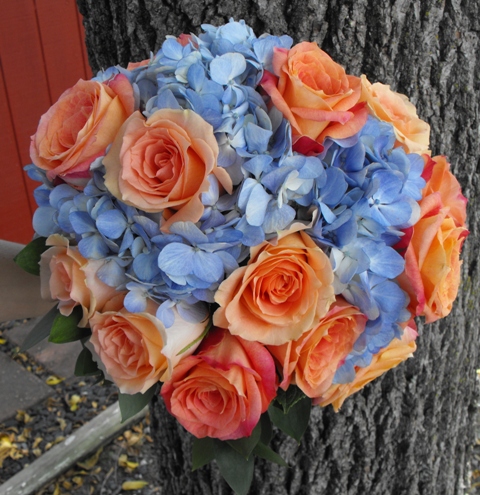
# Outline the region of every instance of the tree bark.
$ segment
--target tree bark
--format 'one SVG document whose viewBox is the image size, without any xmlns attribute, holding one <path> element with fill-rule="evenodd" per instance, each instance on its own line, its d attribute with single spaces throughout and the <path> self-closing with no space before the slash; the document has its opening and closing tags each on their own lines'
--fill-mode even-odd
<svg viewBox="0 0 480 495">
<path fill-rule="evenodd" d="M 77 0 L 84 19 L 89 59 L 94 70 L 145 58 L 159 48 L 166 34 L 177 35 L 183 32 L 199 32 L 201 23 L 224 24 L 231 17 L 245 20 L 257 33 L 289 34 L 297 41 L 314 40 L 351 74 L 366 74 L 370 81 L 380 81 L 409 96 L 421 117 L 431 124 L 431 148 L 434 154 L 447 154 L 469 200 L 468 219 L 470 234 L 463 251 L 463 284 L 451 315 L 443 321 L 424 327 L 419 323 L 418 350 L 413 358 L 369 385 L 361 392 L 348 399 L 336 415 L 331 408 L 314 408 L 310 425 L 300 446 L 277 432 L 275 446 L 290 465 L 288 469 L 258 461 L 251 494 L 270 494 L 393 494 L 464 494 L 469 482 L 469 460 L 473 449 L 476 406 L 480 307 L 479 303 L 480 283 L 477 262 L 479 258 L 478 232 L 480 221 L 479 149 L 480 55 L 480 3 L 476 0 L 197 0 Z M 163 494 L 231 494 L 215 466 L 190 473 L 191 439 L 173 418 L 169 417 L 160 399 L 152 405 L 153 435 L 158 445 L 157 481 Z"/>
</svg>

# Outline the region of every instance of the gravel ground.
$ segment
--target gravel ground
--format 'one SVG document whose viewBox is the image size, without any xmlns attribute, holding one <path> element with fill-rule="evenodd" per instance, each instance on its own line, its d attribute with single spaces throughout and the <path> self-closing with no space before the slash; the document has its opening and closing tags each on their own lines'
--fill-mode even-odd
<svg viewBox="0 0 480 495">
<path fill-rule="evenodd" d="M 54 395 L 26 411 L 18 411 L 17 416 L 0 424 L 0 485 L 39 457 L 46 451 L 69 436 L 73 431 L 82 426 L 117 400 L 116 386 L 95 384 L 95 379 L 89 377 L 68 379 L 57 383 L 50 381 Z M 149 435 L 149 420 L 147 416 L 143 421 L 132 426 L 109 444 L 90 454 L 57 479 L 36 494 L 115 495 L 121 493 L 127 493 L 147 495 L 159 493 L 159 489 L 153 485 L 151 473 L 154 468 L 154 446 Z M 40 366 L 26 354 L 19 354 L 17 348 L 2 336 L 2 332 L 16 323 L 14 322 L 0 323 L 0 351 L 9 355 L 26 369 L 46 383 L 52 374 Z M 145 485 L 140 489 L 131 489 L 140 486 L 141 482 Z"/>
</svg>

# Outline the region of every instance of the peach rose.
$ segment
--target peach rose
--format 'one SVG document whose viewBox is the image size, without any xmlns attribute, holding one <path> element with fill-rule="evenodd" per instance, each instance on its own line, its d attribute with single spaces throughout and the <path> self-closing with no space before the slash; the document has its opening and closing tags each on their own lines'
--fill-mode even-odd
<svg viewBox="0 0 480 495">
<path fill-rule="evenodd" d="M 207 436 L 224 440 L 230 440 L 249 436 L 254 428 L 276 394 L 275 382 L 276 378 L 273 359 L 267 349 L 257 342 L 250 342 L 234 336 L 225 330 L 216 328 L 202 342 L 199 352 L 182 360 L 174 369 L 171 379 L 163 384 L 161 392 L 168 410 L 187 430 L 199 439 Z"/>
<path fill-rule="evenodd" d="M 361 389 L 367 384 L 380 376 L 387 371 L 395 367 L 413 355 L 416 349 L 415 340 L 417 336 L 415 322 L 412 320 L 405 329 L 401 339 L 396 338 L 386 347 L 373 356 L 371 363 L 367 367 L 361 368 L 357 367 L 355 378 L 351 383 L 345 384 L 334 384 L 319 398 L 314 400 L 314 403 L 323 407 L 331 403 L 337 413 L 346 398 L 347 398 Z"/>
<path fill-rule="evenodd" d="M 440 196 L 442 204 L 449 208 L 449 215 L 454 221 L 456 226 L 464 226 L 466 221 L 466 211 L 467 199 L 463 196 L 459 182 L 450 171 L 450 165 L 444 155 L 438 155 L 429 160 L 432 165 L 431 174 L 428 178 L 424 189 L 422 192 L 423 197 L 437 192 Z"/>
<path fill-rule="evenodd" d="M 102 311 L 107 304 L 111 307 L 121 307 L 125 293 L 116 291 L 99 280 L 96 273 L 100 266 L 101 261 L 87 260 L 79 253 L 78 248 L 69 246 L 69 240 L 55 233 L 47 239 L 46 244 L 52 246 L 42 254 L 40 264 L 41 288 L 42 297 L 46 299 L 50 298 L 57 301 L 59 312 L 65 316 L 70 315 L 74 308 L 78 305 L 82 306 L 83 316 L 79 324 L 80 328 L 88 326 L 88 318 L 96 311 Z"/>
<path fill-rule="evenodd" d="M 190 42 L 194 42 L 194 37 L 190 34 L 183 33 L 178 36 L 177 41 L 183 46 L 187 46 Z"/>
<path fill-rule="evenodd" d="M 153 385 L 161 379 L 168 367 L 167 358 L 161 353 L 165 343 L 162 335 L 164 327 L 161 321 L 148 313 L 130 313 L 124 310 L 118 311 L 110 311 L 102 313 L 95 313 L 90 319 L 92 334 L 90 340 L 106 371 L 122 393 L 132 394 L 139 393 L 144 393 Z"/>
<path fill-rule="evenodd" d="M 394 131 L 397 139 L 397 145 L 402 146 L 407 153 L 430 154 L 429 148 L 430 126 L 418 117 L 415 106 L 409 100 L 405 95 L 392 91 L 388 85 L 377 83 L 371 84 L 364 74 L 361 77 L 362 93 L 360 101 L 365 101 L 371 114 L 383 121 L 391 123 L 394 127 Z"/>
<path fill-rule="evenodd" d="M 76 85 L 64 92 L 59 99 L 41 118 L 36 134 L 31 137 L 30 155 L 34 164 L 47 172 L 47 177 L 51 180 L 59 177 L 73 186 L 83 187 L 89 179 L 89 167 L 94 160 L 105 153 L 106 148 L 113 140 L 117 132 L 125 120 L 134 111 L 134 98 L 132 85 L 124 75 L 120 74 L 105 82 L 79 80 Z"/>
<path fill-rule="evenodd" d="M 333 287 L 333 272 L 328 258 L 305 232 L 296 232 L 280 238 L 276 246 L 265 242 L 251 249 L 251 255 L 248 264 L 235 270 L 220 286 L 215 295 L 215 300 L 220 306 L 214 314 L 214 324 L 229 329 L 232 334 L 238 335 L 247 340 L 251 340 L 271 345 L 279 345 L 298 338 L 305 332 L 315 327 L 326 313 L 335 299 Z"/>
<path fill-rule="evenodd" d="M 342 67 L 333 61 L 316 43 L 301 42 L 289 50 L 275 48 L 273 59 L 274 72 L 277 77 L 266 71 L 260 84 L 269 95 L 273 103 L 289 121 L 292 126 L 293 136 L 298 138 L 304 136 L 321 144 L 328 137 L 339 139 L 349 137 L 357 133 L 365 123 L 367 118 L 367 111 L 364 104 L 359 104 L 361 93 L 361 83 L 358 77 L 347 75 Z"/>
<path fill-rule="evenodd" d="M 350 352 L 358 336 L 363 332 L 367 318 L 361 313 L 359 309 L 349 304 L 343 298 L 338 298 L 332 305 L 329 311 L 321 321 L 317 327 L 303 334 L 298 340 L 289 342 L 280 346 L 268 346 L 269 350 L 282 366 L 283 370 L 283 380 L 280 385 L 285 391 L 293 381 L 310 399 L 320 397 L 331 385 L 336 371 Z"/>
<path fill-rule="evenodd" d="M 226 171 L 217 167 L 218 147 L 212 126 L 191 110 L 162 109 L 157 111 L 146 120 L 140 112 L 135 112 L 123 125 L 103 162 L 106 168 L 105 185 L 114 196 L 128 204 L 148 212 L 160 212 L 168 208 L 175 213 L 164 224 L 165 230 L 175 221 L 188 221 L 197 222 L 205 209 L 200 199 L 200 194 L 209 190 L 208 174 L 214 173 L 225 188 L 231 193 L 232 183 Z"/>
<path fill-rule="evenodd" d="M 127 66 L 127 70 L 131 71 L 137 68 L 142 67 L 148 65 L 151 59 L 144 59 L 144 60 L 137 62 L 129 62 L 129 64 Z"/>
<path fill-rule="evenodd" d="M 460 282 L 460 251 L 468 232 L 465 226 L 466 210 L 466 198 L 462 195 L 460 185 L 449 169 L 449 164 L 442 156 L 433 158 L 434 164 L 432 175 L 423 191 L 424 197 L 420 202 L 421 212 L 420 220 L 414 225 L 412 237 L 405 254 L 405 271 L 400 279 L 402 287 L 410 296 L 410 309 L 415 314 L 425 316 L 428 323 L 447 316 L 451 311 L 453 303 L 457 295 Z"/>
</svg>

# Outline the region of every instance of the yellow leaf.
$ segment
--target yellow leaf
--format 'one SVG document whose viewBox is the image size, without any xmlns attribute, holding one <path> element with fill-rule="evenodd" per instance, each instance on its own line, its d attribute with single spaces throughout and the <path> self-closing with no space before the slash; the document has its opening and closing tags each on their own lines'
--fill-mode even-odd
<svg viewBox="0 0 480 495">
<path fill-rule="evenodd" d="M 25 411 L 21 410 L 17 410 L 17 413 L 15 418 L 17 421 L 21 421 L 25 423 L 32 421 L 32 417 Z"/>
<path fill-rule="evenodd" d="M 144 481 L 127 481 L 123 483 L 122 484 L 122 490 L 129 491 L 134 490 L 138 490 L 148 485 L 148 482 Z"/>
<path fill-rule="evenodd" d="M 18 449 L 17 444 L 13 443 L 15 439 L 15 434 L 0 433 L 0 468 L 1 468 L 5 459 L 9 457 L 14 458 L 19 455 L 22 456 Z"/>
<path fill-rule="evenodd" d="M 143 434 L 134 433 L 130 430 L 128 430 L 124 432 L 124 437 L 127 442 L 127 445 L 130 447 L 134 446 L 139 443 L 143 442 Z"/>
<path fill-rule="evenodd" d="M 13 450 L 10 454 L 10 456 L 13 460 L 17 460 L 22 458 L 29 453 L 26 449 L 21 451 L 16 449 L 17 450 Z"/>
<path fill-rule="evenodd" d="M 65 437 L 60 435 L 56 437 L 53 443 L 55 445 L 64 441 L 65 439 Z"/>
<path fill-rule="evenodd" d="M 58 483 L 55 484 L 55 489 L 53 495 L 61 495 L 61 492 L 60 487 Z"/>
<path fill-rule="evenodd" d="M 22 443 L 26 442 L 30 437 L 31 435 L 31 428 L 24 428 L 21 434 L 17 436 L 17 437 L 16 441 Z"/>
<path fill-rule="evenodd" d="M 62 431 L 64 431 L 67 425 L 67 422 L 62 418 L 56 418 L 58 423 L 59 423 L 60 429 Z"/>
<path fill-rule="evenodd" d="M 62 485 L 65 489 L 70 490 L 71 490 L 73 485 L 67 480 L 63 481 Z"/>
<path fill-rule="evenodd" d="M 94 455 L 82 462 L 77 462 L 77 465 L 81 468 L 86 469 L 87 471 L 92 469 L 97 463 L 99 459 L 100 455 L 103 450 L 102 446 L 101 448 L 98 449 Z"/>
<path fill-rule="evenodd" d="M 5 339 L 1 338 L 0 339 L 0 345 L 3 345 L 7 343 L 7 341 Z"/>
<path fill-rule="evenodd" d="M 41 437 L 36 437 L 32 446 L 33 449 L 37 448 L 40 443 L 43 442 L 43 438 Z"/>
<path fill-rule="evenodd" d="M 82 486 L 83 484 L 83 478 L 80 476 L 76 476 L 72 478 L 72 481 L 78 486 Z"/>
<path fill-rule="evenodd" d="M 76 394 L 73 394 L 68 401 L 69 406 L 71 411 L 74 412 L 78 409 L 79 404 L 85 400 L 85 399 L 80 396 Z"/>
<path fill-rule="evenodd" d="M 141 423 L 138 424 L 133 426 L 132 429 L 133 430 L 138 433 L 143 433 L 143 424 Z"/>
<path fill-rule="evenodd" d="M 32 452 L 37 458 L 41 456 L 42 454 L 42 452 L 40 448 L 36 448 L 32 449 Z"/>
<path fill-rule="evenodd" d="M 53 386 L 57 385 L 63 381 L 64 381 L 64 378 L 56 377 L 58 376 L 50 375 L 46 380 L 47 385 Z"/>
<path fill-rule="evenodd" d="M 118 463 L 121 468 L 122 467 L 128 471 L 126 472 L 131 472 L 138 467 L 139 463 L 137 462 L 129 461 L 127 455 L 123 454 L 119 456 Z"/>
</svg>

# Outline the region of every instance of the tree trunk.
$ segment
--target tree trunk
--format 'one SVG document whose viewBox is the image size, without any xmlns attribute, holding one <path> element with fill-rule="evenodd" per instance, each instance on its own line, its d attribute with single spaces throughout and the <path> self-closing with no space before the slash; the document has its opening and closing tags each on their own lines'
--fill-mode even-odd
<svg viewBox="0 0 480 495">
<path fill-rule="evenodd" d="M 409 96 L 422 118 L 430 123 L 432 154 L 447 154 L 469 200 L 469 228 L 471 232 L 463 251 L 463 285 L 452 314 L 442 322 L 419 328 L 418 349 L 414 357 L 347 400 L 338 414 L 330 408 L 314 408 L 310 425 L 300 446 L 278 433 L 274 440 L 275 446 L 292 467 L 287 469 L 258 461 L 251 494 L 429 494 L 463 494 L 469 482 L 469 459 L 472 453 L 477 395 L 476 377 L 480 318 L 478 261 L 479 255 L 478 235 L 480 212 L 479 160 L 480 44 L 480 3 L 476 0 L 266 0 L 125 0 L 116 2 L 105 0 L 76 0 L 84 17 L 89 59 L 94 70 L 145 58 L 159 48 L 166 34 L 178 35 L 183 32 L 199 32 L 201 23 L 224 24 L 231 17 L 245 20 L 257 33 L 289 34 L 296 40 L 314 40 L 351 74 L 366 74 L 370 81 L 380 81 Z M 190 473 L 191 439 L 173 418 L 169 417 L 160 398 L 152 407 L 153 435 L 158 443 L 157 481 L 163 492 L 172 495 L 231 493 L 215 466 Z"/>
</svg>

